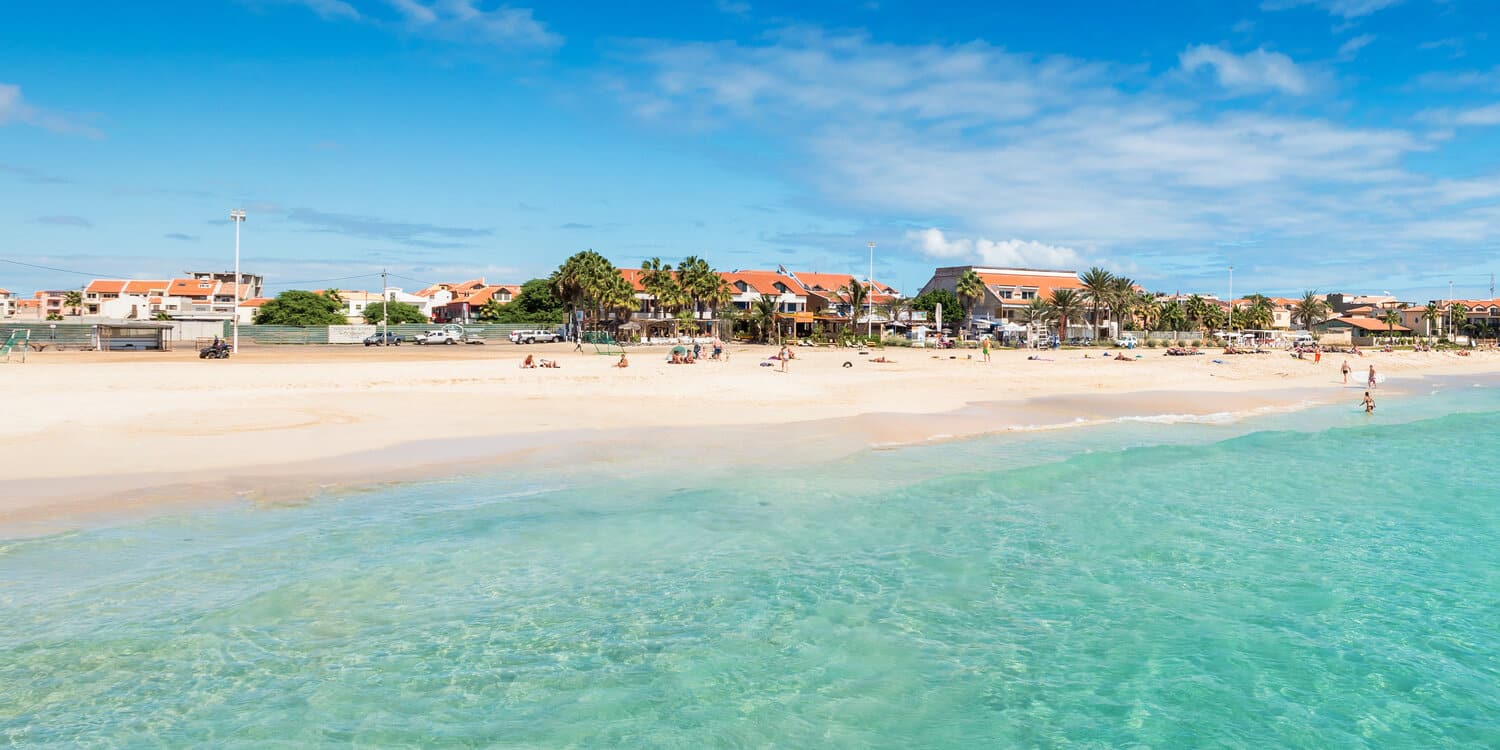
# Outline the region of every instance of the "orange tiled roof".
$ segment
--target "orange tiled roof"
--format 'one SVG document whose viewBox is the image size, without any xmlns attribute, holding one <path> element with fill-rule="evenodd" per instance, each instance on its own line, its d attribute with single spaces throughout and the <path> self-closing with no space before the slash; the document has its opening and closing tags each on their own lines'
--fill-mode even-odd
<svg viewBox="0 0 1500 750">
<path fill-rule="evenodd" d="M 791 294 L 797 295 L 803 290 L 793 279 L 778 272 L 768 271 L 747 270 L 741 271 L 728 272 L 721 274 L 729 283 L 742 282 L 746 284 L 750 293 L 780 295 L 774 284 L 779 283 L 785 286 Z"/>
<path fill-rule="evenodd" d="M 164 291 L 168 288 L 169 284 L 168 280 L 130 280 L 125 283 L 123 293 L 132 294 L 143 294 L 160 293 Z"/>
<path fill-rule="evenodd" d="M 472 294 L 462 301 L 466 302 L 471 305 L 483 305 L 489 301 L 502 291 L 508 291 L 513 299 L 519 293 L 520 285 L 502 285 L 489 285 Z"/>
<path fill-rule="evenodd" d="M 208 297 L 213 295 L 219 287 L 219 282 L 211 280 L 203 280 L 187 278 L 172 279 L 167 291 L 167 296 L 188 297 Z"/>
<path fill-rule="evenodd" d="M 1037 297 L 1048 300 L 1055 289 L 1082 289 L 1083 284 L 1077 277 L 1039 276 L 1020 274 L 980 273 L 978 275 L 987 287 L 1011 288 L 1018 287 L 1037 289 Z"/>
<path fill-rule="evenodd" d="M 1348 317 L 1346 318 L 1333 318 L 1324 323 L 1343 323 L 1363 330 L 1374 331 L 1389 331 L 1393 328 L 1379 320 L 1366 317 Z M 1394 326 L 1393 330 L 1408 332 L 1412 329 L 1399 325 Z"/>
<path fill-rule="evenodd" d="M 259 297 L 246 300 L 241 303 L 241 307 L 258 307 L 262 306 L 268 302 L 270 298 Z"/>
<path fill-rule="evenodd" d="M 802 282 L 803 286 L 811 290 L 824 290 L 835 293 L 841 288 L 846 287 L 855 276 L 848 274 L 794 272 L 796 279 Z M 877 280 L 872 282 L 877 293 L 893 294 L 897 291 L 892 287 Z"/>
<path fill-rule="evenodd" d="M 121 292 L 127 283 L 125 280 L 95 279 L 90 282 L 85 289 L 85 293 L 117 293 Z"/>
</svg>

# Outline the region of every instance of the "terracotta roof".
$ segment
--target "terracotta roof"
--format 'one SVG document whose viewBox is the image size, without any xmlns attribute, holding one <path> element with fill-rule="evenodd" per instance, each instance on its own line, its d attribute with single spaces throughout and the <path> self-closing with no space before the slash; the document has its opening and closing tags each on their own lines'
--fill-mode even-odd
<svg viewBox="0 0 1500 750">
<path fill-rule="evenodd" d="M 8 295 L 12 293 L 10 291 L 3 288 L 0 288 L 0 295 Z"/>
<path fill-rule="evenodd" d="M 1412 329 L 1398 324 L 1393 328 L 1382 321 L 1366 317 L 1348 317 L 1344 318 L 1336 318 L 1325 321 L 1322 325 L 1338 323 L 1369 331 L 1387 331 L 1391 330 L 1408 332 Z"/>
<path fill-rule="evenodd" d="M 831 292 L 836 292 L 841 288 L 846 286 L 857 277 L 850 274 L 794 272 L 796 279 L 802 282 L 803 286 L 811 290 L 821 289 Z M 878 293 L 892 294 L 897 290 L 876 280 L 872 283 Z"/>
<path fill-rule="evenodd" d="M 489 285 L 467 297 L 464 301 L 471 305 L 482 305 L 491 300 L 494 296 L 502 291 L 508 291 L 512 298 L 518 294 L 520 289 L 520 285 Z"/>
<path fill-rule="evenodd" d="M 251 307 L 253 308 L 262 306 L 267 303 L 271 299 L 262 297 L 247 299 L 241 303 L 241 307 Z"/>
<path fill-rule="evenodd" d="M 1037 288 L 1037 296 L 1042 299 L 1050 299 L 1052 292 L 1056 289 L 1079 289 L 1083 287 L 1082 282 L 1076 277 L 1047 276 L 1020 274 L 981 273 L 977 273 L 985 285 L 991 288 Z"/>
<path fill-rule="evenodd" d="M 168 280 L 131 280 L 126 282 L 123 292 L 130 294 L 141 294 L 162 293 L 168 288 L 169 284 Z"/>
<path fill-rule="evenodd" d="M 40 299 L 19 299 L 14 302 L 17 307 L 40 307 L 41 301 Z"/>
<path fill-rule="evenodd" d="M 729 272 L 721 274 L 732 286 L 736 281 L 745 283 L 750 293 L 778 295 L 782 293 L 773 286 L 778 282 L 785 286 L 791 294 L 801 295 L 802 289 L 793 279 L 778 272 L 748 270 Z"/>
<path fill-rule="evenodd" d="M 88 284 L 84 291 L 87 293 L 118 293 L 122 291 L 126 284 L 126 280 L 95 279 Z"/>
<path fill-rule="evenodd" d="M 219 282 L 211 280 L 188 279 L 173 279 L 167 289 L 167 296 L 189 297 L 208 297 L 213 295 L 219 287 Z"/>
<path fill-rule="evenodd" d="M 632 287 L 636 292 L 641 293 L 647 292 L 642 281 L 646 273 L 642 269 L 626 268 L 621 268 L 617 270 L 623 278 L 632 285 Z"/>
</svg>

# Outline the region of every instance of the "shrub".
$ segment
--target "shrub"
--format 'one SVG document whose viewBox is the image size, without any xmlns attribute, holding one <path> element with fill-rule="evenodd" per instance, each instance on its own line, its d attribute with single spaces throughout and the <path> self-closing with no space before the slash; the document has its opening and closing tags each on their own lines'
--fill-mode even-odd
<svg viewBox="0 0 1500 750">
<path fill-rule="evenodd" d="M 1145 343 L 1145 347 L 1153 349 L 1158 348 L 1159 344 L 1158 340 L 1152 339 L 1148 339 Z"/>
<path fill-rule="evenodd" d="M 1203 341 L 1199 339 L 1194 339 L 1188 344 L 1192 347 L 1199 347 L 1203 346 Z"/>
</svg>

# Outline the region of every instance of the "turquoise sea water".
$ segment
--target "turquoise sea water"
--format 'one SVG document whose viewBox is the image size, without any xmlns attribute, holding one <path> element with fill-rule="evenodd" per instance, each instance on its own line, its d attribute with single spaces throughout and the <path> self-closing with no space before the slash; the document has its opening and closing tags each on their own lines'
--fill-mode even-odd
<svg viewBox="0 0 1500 750">
<path fill-rule="evenodd" d="M 1373 419 L 1346 405 L 1223 425 L 1140 422 L 863 453 L 845 460 L 786 469 L 661 471 L 617 480 L 581 470 L 568 476 L 475 476 L 266 507 L 224 507 L 0 544 L 0 744 L 61 747 L 330 745 L 524 747 L 1340 747 L 1500 747 L 1500 394 L 1457 383 L 1435 395 L 1385 403 Z"/>
</svg>

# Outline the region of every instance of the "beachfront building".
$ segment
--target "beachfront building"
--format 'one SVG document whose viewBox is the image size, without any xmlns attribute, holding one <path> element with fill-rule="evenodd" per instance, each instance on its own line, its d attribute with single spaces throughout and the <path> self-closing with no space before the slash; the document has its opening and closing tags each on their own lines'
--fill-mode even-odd
<svg viewBox="0 0 1500 750">
<path fill-rule="evenodd" d="M 488 284 L 482 277 L 453 284 L 445 283 L 435 284 L 406 297 L 396 300 L 416 305 L 433 321 L 439 323 L 470 323 L 478 320 L 479 314 L 484 305 L 493 300 L 506 305 L 520 293 L 521 284 Z"/>
<path fill-rule="evenodd" d="M 26 307 L 35 311 L 37 317 L 46 318 L 55 315 L 72 315 L 75 311 L 66 305 L 66 299 L 71 290 L 38 290 L 33 293 L 34 304 Z"/>
<path fill-rule="evenodd" d="M 233 286 L 236 282 L 236 275 L 233 270 L 216 272 L 196 271 L 185 271 L 184 275 L 188 278 L 201 281 L 216 281 Z M 262 275 L 241 272 L 238 276 L 238 282 L 248 288 L 243 298 L 247 299 L 263 296 L 264 279 Z"/>
<path fill-rule="evenodd" d="M 1314 332 L 1320 335 L 1337 334 L 1347 334 L 1353 339 L 1364 339 L 1387 336 L 1393 332 L 1397 336 L 1410 336 L 1413 330 L 1403 325 L 1391 326 L 1380 320 L 1368 317 L 1353 316 L 1332 318 L 1316 324 L 1312 327 Z"/>
<path fill-rule="evenodd" d="M 85 286 L 83 293 L 84 300 L 83 311 L 85 315 L 119 319 L 149 319 L 162 309 L 170 282 L 166 280 L 139 280 L 95 279 Z"/>
<path fill-rule="evenodd" d="M 870 282 L 872 287 L 867 299 L 860 310 L 852 310 L 842 291 L 858 280 L 855 276 L 848 274 L 838 274 L 788 271 L 788 275 L 804 290 L 807 300 L 808 310 L 816 316 L 835 316 L 850 322 L 863 324 L 872 320 L 877 325 L 883 326 L 891 322 L 880 312 L 880 307 L 900 298 L 895 288 L 877 281 Z"/>
<path fill-rule="evenodd" d="M 1076 271 L 970 266 L 938 267 L 931 279 L 923 286 L 920 293 L 941 289 L 955 293 L 958 279 L 972 269 L 983 283 L 983 295 L 971 305 L 970 316 L 976 328 L 990 328 L 997 325 L 1018 325 L 1023 311 L 1035 299 L 1049 300 L 1055 290 L 1070 289 L 1082 293 L 1083 285 Z M 1068 335 L 1087 335 L 1090 327 L 1087 322 L 1069 326 Z M 942 316 L 949 321 L 957 321 L 963 314 L 962 310 L 945 311 Z"/>
<path fill-rule="evenodd" d="M 1411 305 L 1401 310 L 1402 324 L 1425 336 L 1468 335 L 1471 331 L 1482 337 L 1493 337 L 1500 328 L 1500 298 L 1486 299 L 1431 300 L 1429 304 L 1437 305 L 1441 314 L 1438 321 L 1429 320 L 1426 316 L 1425 306 Z M 1464 311 L 1462 322 L 1455 321 L 1452 314 L 1454 305 L 1463 305 Z"/>
<path fill-rule="evenodd" d="M 1290 330 L 1293 326 L 1293 311 L 1299 301 L 1290 298 L 1278 297 L 1268 297 L 1272 319 L 1271 328 L 1275 330 Z M 1251 307 L 1253 303 L 1248 297 L 1232 301 L 1236 310 L 1244 310 Z"/>
<path fill-rule="evenodd" d="M 0 317 L 13 317 L 16 311 L 15 304 L 16 301 L 12 292 L 0 287 Z"/>
</svg>

